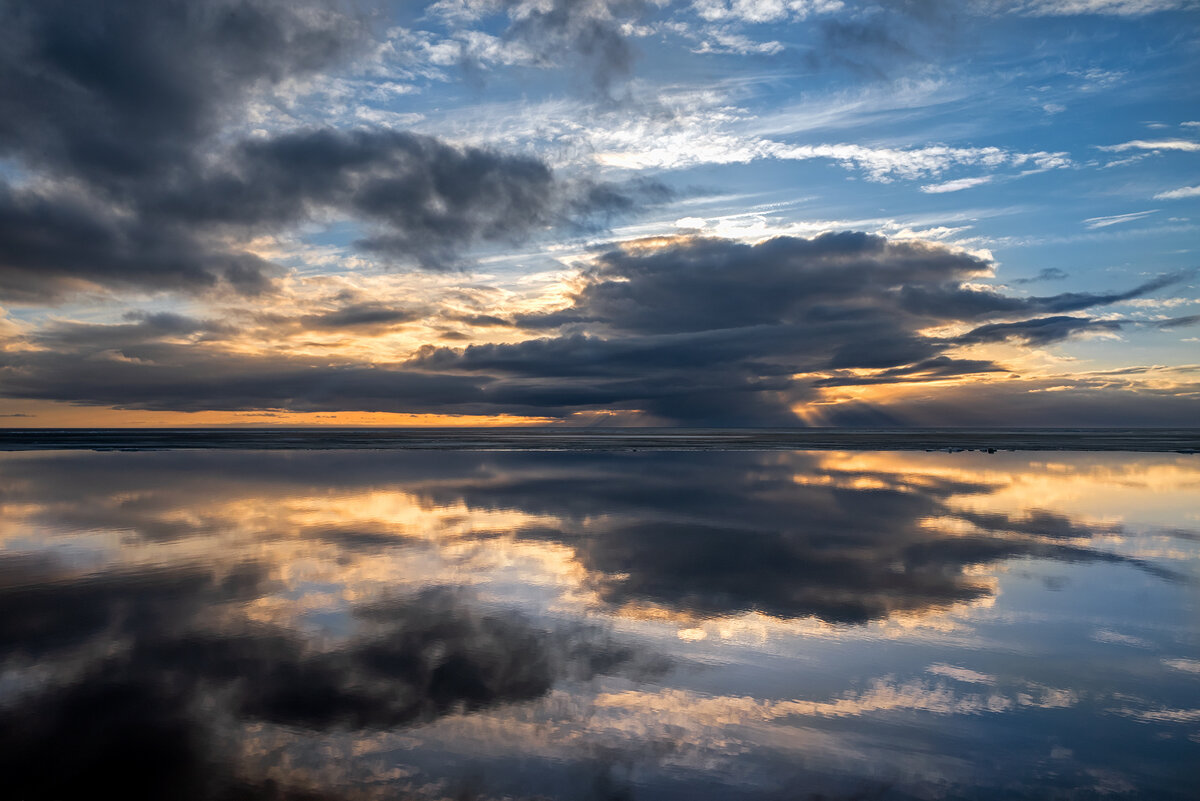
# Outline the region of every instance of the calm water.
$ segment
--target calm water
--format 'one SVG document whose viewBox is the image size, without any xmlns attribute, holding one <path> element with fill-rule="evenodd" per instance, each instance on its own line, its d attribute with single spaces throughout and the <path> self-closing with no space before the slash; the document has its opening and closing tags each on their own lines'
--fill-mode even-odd
<svg viewBox="0 0 1200 801">
<path fill-rule="evenodd" d="M 0 454 L 0 795 L 16 799 L 74 799 L 109 786 L 129 799 L 418 799 L 1195 798 L 1200 769 L 1200 456 L 1182 454 L 833 452 L 448 452 L 336 451 L 18 452 Z"/>
</svg>

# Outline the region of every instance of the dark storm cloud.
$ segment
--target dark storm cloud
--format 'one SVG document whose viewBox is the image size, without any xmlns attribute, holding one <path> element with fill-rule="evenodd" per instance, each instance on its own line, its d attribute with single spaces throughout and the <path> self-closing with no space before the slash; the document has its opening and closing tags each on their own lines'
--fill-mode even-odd
<svg viewBox="0 0 1200 801">
<path fill-rule="evenodd" d="M 1004 367 L 992 361 L 982 360 L 954 359 L 943 355 L 904 367 L 885 370 L 871 376 L 864 376 L 841 372 L 829 377 L 813 381 L 813 386 L 824 387 L 882 384 L 891 384 L 989 373 L 1006 372 Z"/>
<path fill-rule="evenodd" d="M 323 209 L 343 210 L 380 226 L 359 245 L 390 256 L 413 258 L 425 267 L 444 267 L 462 247 L 476 240 L 516 240 L 537 227 L 551 226 L 564 200 L 548 166 L 536 159 L 498 154 L 481 148 L 455 148 L 430 137 L 389 130 L 336 131 L 320 129 L 290 132 L 273 138 L 241 143 L 225 166 L 199 177 L 192 183 L 169 187 L 149 205 L 155 215 L 201 224 L 268 230 L 293 224 Z"/>
<path fill-rule="evenodd" d="M 165 182 L 185 180 L 198 169 L 206 141 L 234 117 L 250 94 L 289 78 L 332 66 L 363 38 L 363 25 L 347 6 L 329 2 L 286 3 L 275 0 L 127 0 L 99 3 L 7 0 L 0 4 L 0 154 L 13 158 L 42 177 L 41 186 L 18 188 L 0 185 L 0 294 L 10 299 L 38 302 L 86 288 L 204 291 L 224 285 L 249 295 L 267 288 L 274 268 L 255 255 L 206 237 L 183 220 L 146 219 L 146 194 Z"/>
<path fill-rule="evenodd" d="M 1042 346 L 1065 340 L 1077 334 L 1087 332 L 1112 332 L 1121 330 L 1121 324 L 1116 322 L 1069 316 L 1056 316 L 1034 319 L 1013 323 L 994 323 L 978 327 L 956 339 L 960 344 L 976 344 L 1009 340 L 1033 346 Z"/>
<path fill-rule="evenodd" d="M 410 364 L 422 370 L 496 377 L 489 392 L 527 405 L 638 408 L 660 419 L 706 425 L 795 423 L 788 406 L 810 398 L 814 387 L 950 378 L 1006 369 L 992 361 L 954 358 L 945 352 L 957 346 L 1008 339 L 1032 345 L 1052 343 L 1089 330 L 1115 330 L 1116 323 L 1064 316 L 980 325 L 956 341 L 921 335 L 920 330 L 933 326 L 1109 304 L 1150 293 L 1183 278 L 1165 275 L 1126 292 L 1076 293 L 1026 298 L 968 286 L 965 282 L 989 271 L 990 264 L 967 254 L 919 242 L 895 241 L 860 233 L 840 233 L 805 239 L 782 237 L 753 245 L 718 239 L 682 238 L 664 246 L 634 247 L 602 253 L 567 309 L 515 318 L 517 326 L 558 334 L 511 344 L 472 345 L 464 349 L 426 348 Z M 832 371 L 837 375 L 798 381 L 792 375 Z M 882 371 L 871 375 L 840 372 L 865 369 Z"/>
<path fill-rule="evenodd" d="M 389 130 L 330 131 L 321 129 L 296 131 L 240 144 L 217 165 L 139 181 L 106 204 L 101 197 L 72 190 L 15 190 L 0 186 L 0 241 L 8 245 L 0 260 L 0 293 L 14 299 L 43 300 L 85 285 L 202 291 L 226 284 L 246 294 L 266 289 L 277 268 L 257 256 L 229 244 L 230 240 L 285 230 L 324 212 L 348 215 L 366 223 L 369 233 L 357 245 L 387 258 L 431 269 L 448 268 L 465 247 L 480 241 L 514 242 L 550 226 L 595 228 L 663 194 L 654 187 L 559 182 L 542 161 L 475 148 L 456 148 L 429 137 Z"/>
<path fill-rule="evenodd" d="M 266 290 L 277 268 L 252 253 L 230 249 L 218 242 L 210 241 L 180 221 L 149 221 L 135 211 L 132 215 L 101 201 L 67 189 L 13 189 L 0 183 L 0 297 L 17 302 L 44 302 L 75 291 L 102 286 L 119 290 L 138 289 L 200 292 L 226 286 L 249 296 Z"/>
<path fill-rule="evenodd" d="M 203 320 L 173 313 L 126 313 L 125 319 L 129 322 L 118 324 L 56 323 L 41 329 L 36 336 L 36 342 L 40 346 L 63 352 L 75 351 L 90 354 L 113 350 L 127 349 L 131 352 L 140 347 L 155 348 L 161 340 L 183 339 L 193 341 L 222 339 L 235 330 L 232 326 L 215 320 Z"/>
<path fill-rule="evenodd" d="M 481 388 L 489 379 L 458 375 L 442 375 L 376 367 L 359 363 L 332 364 L 327 360 L 270 355 L 254 356 L 222 351 L 208 351 L 185 345 L 159 342 L 140 344 L 126 342 L 118 348 L 79 349 L 74 352 L 8 352 L 0 355 L 0 368 L 4 395 L 141 409 L 187 411 L 280 408 L 307 411 L 367 410 L 409 412 L 483 411 L 485 399 Z"/>
<path fill-rule="evenodd" d="M 362 39 L 363 28 L 345 3 L 309 0 L 127 0 L 82 4 L 67 0 L 5 0 L 0 5 L 0 151 L 103 185 L 120 187 L 154 173 L 193 162 L 195 144 L 217 131 L 229 109 L 254 89 L 329 66 Z"/>
<path fill-rule="evenodd" d="M 641 410 L 653 420 L 701 425 L 790 425 L 798 421 L 791 407 L 813 399 L 821 387 L 947 379 L 1006 370 L 1002 364 L 954 355 L 956 346 L 1007 340 L 1036 347 L 1090 331 L 1115 331 L 1117 323 L 1063 315 L 991 323 L 986 320 L 1107 304 L 1147 294 L 1181 279 L 1170 275 L 1122 292 L 1016 297 L 966 284 L 990 269 L 988 262 L 937 245 L 844 232 L 807 239 L 782 237 L 754 245 L 719 239 L 681 238 L 666 244 L 633 245 L 599 254 L 567 309 L 507 319 L 485 316 L 476 322 L 516 326 L 548 335 L 515 343 L 473 345 L 460 349 L 426 346 L 405 364 L 377 365 L 278 355 L 253 355 L 224 348 L 220 340 L 229 333 L 210 323 L 179 318 L 148 318 L 116 326 L 56 325 L 26 338 L 35 348 L 0 352 L 0 385 L 5 396 L 159 410 L 266 409 L 532 414 L 565 417 L 580 409 Z M 348 295 L 341 306 L 304 316 L 261 321 L 288 330 L 383 330 L 421 315 L 418 308 L 386 306 Z M 958 339 L 922 334 L 925 328 L 967 323 L 975 327 Z M 886 416 L 874 422 L 894 424 L 905 418 Z"/>
<path fill-rule="evenodd" d="M 250 295 L 269 288 L 278 269 L 238 243 L 256 235 L 280 233 L 319 214 L 348 217 L 366 226 L 360 247 L 391 260 L 433 269 L 448 268 L 465 248 L 481 241 L 511 242 L 552 226 L 595 228 L 658 198 L 653 187 L 559 180 L 537 159 L 445 144 L 433 138 L 391 130 L 298 130 L 239 141 L 225 130 L 245 119 L 246 102 L 287 80 L 334 68 L 368 38 L 366 19 L 338 0 L 205 0 L 198 2 L 131 0 L 81 5 L 53 0 L 43 3 L 9 1 L 0 7 L 0 155 L 12 158 L 32 180 L 0 184 L 0 298 L 41 303 L 84 289 L 204 292 L 223 288 Z M 558 11 L 534 11 L 521 22 L 552 43 L 590 35 L 573 5 Z"/>
<path fill-rule="evenodd" d="M 356 330 L 378 328 L 389 328 L 399 324 L 420 319 L 425 315 L 421 310 L 393 306 L 381 303 L 366 302 L 347 305 L 332 311 L 300 317 L 300 322 L 304 327 L 313 329 Z"/>
<path fill-rule="evenodd" d="M 903 290 L 903 303 L 906 309 L 915 314 L 952 317 L 963 320 L 1004 315 L 1071 312 L 1142 297 L 1160 289 L 1179 283 L 1194 274 L 1194 271 L 1183 271 L 1157 277 L 1124 292 L 1096 293 L 1073 292 L 1041 297 L 1012 297 L 993 291 L 957 286 L 906 286 Z"/>
</svg>

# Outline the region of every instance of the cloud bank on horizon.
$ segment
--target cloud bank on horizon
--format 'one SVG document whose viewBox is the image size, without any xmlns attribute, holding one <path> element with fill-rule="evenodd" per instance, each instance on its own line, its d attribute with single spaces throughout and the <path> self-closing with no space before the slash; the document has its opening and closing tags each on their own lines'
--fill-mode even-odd
<svg viewBox="0 0 1200 801">
<path fill-rule="evenodd" d="M 0 0 L 0 412 L 8 425 L 536 422 L 693 425 L 1190 425 L 1200 418 L 1196 241 L 1200 171 L 1199 6 L 1186 0 L 978 2 L 811 0 L 376 0 L 129 0 L 100 4 Z"/>
</svg>

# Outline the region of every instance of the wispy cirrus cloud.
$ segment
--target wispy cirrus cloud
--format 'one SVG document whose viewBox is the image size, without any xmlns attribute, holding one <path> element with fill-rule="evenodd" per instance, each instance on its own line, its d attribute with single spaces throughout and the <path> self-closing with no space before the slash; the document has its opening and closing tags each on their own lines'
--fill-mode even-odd
<svg viewBox="0 0 1200 801">
<path fill-rule="evenodd" d="M 1163 12 L 1190 8 L 1195 6 L 1194 0 L 1018 0 L 1006 2 L 993 2 L 993 6 L 999 9 L 1008 7 L 1014 12 L 1034 16 L 1110 15 L 1128 17 L 1141 16 Z"/>
<path fill-rule="evenodd" d="M 994 176 L 981 176 L 977 177 L 957 179 L 937 184 L 924 185 L 920 188 L 922 192 L 933 194 L 955 192 L 983 185 L 989 183 L 994 180 Z"/>
<path fill-rule="evenodd" d="M 1116 215 L 1095 217 L 1086 219 L 1083 221 L 1086 227 L 1090 229 L 1097 229 L 1136 221 L 1157 213 L 1158 210 L 1148 210 Z"/>
<path fill-rule="evenodd" d="M 1099 150 L 1110 152 L 1123 152 L 1132 150 L 1161 151 L 1200 152 L 1200 142 L 1181 139 L 1167 139 L 1165 140 L 1133 140 L 1114 145 L 1102 146 L 1097 146 Z"/>
</svg>

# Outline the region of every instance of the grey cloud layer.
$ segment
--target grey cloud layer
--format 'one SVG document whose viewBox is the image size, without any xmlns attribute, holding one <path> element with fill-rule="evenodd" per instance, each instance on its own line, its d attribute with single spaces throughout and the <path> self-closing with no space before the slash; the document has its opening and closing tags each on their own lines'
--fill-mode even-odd
<svg viewBox="0 0 1200 801">
<path fill-rule="evenodd" d="M 815 399 L 822 388 L 883 383 L 904 383 L 1009 372 L 1001 363 L 955 355 L 960 346 L 1003 341 L 1038 347 L 1081 334 L 1119 330 L 1118 322 L 1061 314 L 1146 295 L 1182 278 L 1168 275 L 1122 292 L 1016 297 L 965 283 L 989 270 L 987 261 L 939 246 L 846 232 L 807 239 L 783 237 L 752 245 L 722 239 L 682 238 L 656 249 L 634 245 L 600 254 L 568 308 L 507 321 L 535 335 L 517 343 L 472 345 L 461 349 L 426 346 L 405 364 L 378 365 L 307 357 L 255 356 L 222 347 L 223 332 L 215 323 L 163 316 L 134 319 L 120 326 L 61 325 L 36 334 L 25 349 L 11 348 L 0 356 L 0 379 L 6 396 L 160 410 L 269 409 L 534 414 L 561 418 L 582 410 L 642 410 L 650 420 L 698 425 L 796 425 L 793 407 Z M 314 330 L 397 325 L 423 312 L 351 299 L 340 307 L 274 324 Z M 840 422 L 903 422 L 906 416 L 849 406 L 837 412 Z M 973 326 L 957 337 L 933 336 L 921 331 L 950 324 Z M 1162 400 L 1175 416 L 1196 405 L 1194 400 L 1176 398 Z M 987 418 L 986 409 L 976 402 L 965 405 Z M 485 325 L 504 321 L 485 315 Z"/>
<path fill-rule="evenodd" d="M 240 141 L 220 135 L 227 124 L 245 119 L 245 101 L 286 80 L 333 67 L 368 36 L 364 20 L 335 2 L 294 4 L 262 0 L 206 0 L 200 3 L 130 1 L 87 5 L 6 2 L 0 8 L 0 153 L 20 165 L 16 179 L 0 180 L 0 298 L 35 303 L 87 288 L 203 291 L 226 285 L 246 295 L 267 289 L 278 268 L 241 245 L 249 236 L 280 232 L 320 214 L 352 218 L 366 227 L 359 246 L 390 260 L 434 269 L 449 267 L 464 249 L 481 241 L 512 241 L 553 226 L 588 227 L 663 196 L 666 190 L 558 180 L 541 160 L 477 148 L 458 148 L 429 137 L 391 130 L 301 129 Z"/>
</svg>

